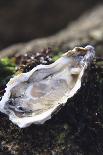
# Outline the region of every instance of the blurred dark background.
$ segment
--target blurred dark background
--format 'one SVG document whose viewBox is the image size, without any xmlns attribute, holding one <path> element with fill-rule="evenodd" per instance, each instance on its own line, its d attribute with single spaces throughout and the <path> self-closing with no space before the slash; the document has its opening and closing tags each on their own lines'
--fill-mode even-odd
<svg viewBox="0 0 103 155">
<path fill-rule="evenodd" d="M 5 47 L 15 43 L 28 41 L 32 39 L 37 38 L 48 36 L 53 34 L 66 27 L 68 23 L 69 23 L 77 18 L 84 13 L 84 12 L 89 10 L 100 2 L 100 0 L 50 0 L 0 0 L 0 49 L 5 48 Z"/>
</svg>

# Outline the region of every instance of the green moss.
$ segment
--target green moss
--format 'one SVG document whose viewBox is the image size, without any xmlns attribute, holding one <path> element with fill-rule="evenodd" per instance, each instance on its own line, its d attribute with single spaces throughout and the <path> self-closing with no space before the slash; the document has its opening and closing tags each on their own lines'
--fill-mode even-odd
<svg viewBox="0 0 103 155">
<path fill-rule="evenodd" d="M 52 56 L 52 60 L 55 61 L 59 58 L 61 57 L 61 55 L 66 51 L 63 51 L 59 48 L 53 48 L 52 51 L 53 49 Z"/>
<path fill-rule="evenodd" d="M 6 58 L 2 58 L 0 61 L 3 65 L 7 66 L 11 66 L 14 67 L 15 65 L 13 59 L 12 59 L 5 57 Z"/>
<path fill-rule="evenodd" d="M 63 53 L 61 52 L 57 53 L 59 54 L 53 56 L 52 60 L 55 61 L 59 58 L 60 58 Z"/>
<path fill-rule="evenodd" d="M 103 65 L 103 61 L 99 61 L 101 62 L 97 62 L 97 65 L 102 67 Z"/>
<path fill-rule="evenodd" d="M 4 59 L 3 57 L 0 61 L 0 86 L 2 86 L 6 83 L 8 83 L 6 82 L 10 79 L 11 75 L 13 75 L 15 73 L 16 69 L 15 68 L 16 66 L 13 59 L 10 59 L 6 57 Z"/>
<path fill-rule="evenodd" d="M 61 132 L 58 136 L 58 142 L 59 144 L 63 144 L 65 141 L 65 136 L 66 138 L 65 132 Z"/>
</svg>

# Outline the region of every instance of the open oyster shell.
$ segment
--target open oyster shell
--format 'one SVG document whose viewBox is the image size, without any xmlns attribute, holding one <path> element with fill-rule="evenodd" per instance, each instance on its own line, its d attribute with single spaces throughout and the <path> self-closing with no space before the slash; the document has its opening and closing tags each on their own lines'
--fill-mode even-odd
<svg viewBox="0 0 103 155">
<path fill-rule="evenodd" d="M 89 45 L 84 48 L 80 47 L 76 47 L 72 50 L 71 50 L 66 53 L 60 58 L 55 62 L 49 65 L 39 65 L 35 67 L 30 71 L 26 73 L 22 73 L 10 79 L 10 80 L 7 84 L 6 91 L 0 102 L 0 111 L 8 115 L 10 120 L 21 128 L 26 127 L 33 123 L 37 124 L 41 124 L 45 122 L 47 120 L 51 118 L 51 114 L 61 105 L 63 105 L 66 103 L 67 99 L 72 97 L 77 91 L 81 86 L 81 79 L 84 73 L 84 72 L 88 65 L 93 59 L 95 55 L 95 52 L 93 47 Z"/>
</svg>

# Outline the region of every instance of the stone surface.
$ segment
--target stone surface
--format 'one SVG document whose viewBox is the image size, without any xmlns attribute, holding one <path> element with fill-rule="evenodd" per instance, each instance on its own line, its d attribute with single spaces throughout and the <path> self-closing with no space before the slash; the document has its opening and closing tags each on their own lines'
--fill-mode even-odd
<svg viewBox="0 0 103 155">
<path fill-rule="evenodd" d="M 49 0 L 51 1 L 45 0 L 11 0 L 9 1 L 5 0 L 1 0 L 0 3 L 0 50 L 5 47 L 9 45 L 13 44 L 17 42 L 23 42 L 28 41 L 35 38 L 47 36 L 51 35 L 65 27 L 68 23 L 74 20 L 79 17 L 82 13 L 91 8 L 97 3 L 101 0 L 85 0 L 87 1 L 79 0 L 78 1 L 72 0 L 55 0 Z"/>
<path fill-rule="evenodd" d="M 13 45 L 5 49 L 0 52 L 0 57 L 9 56 L 15 53 L 18 55 L 21 54 L 31 51 L 41 50 L 41 49 L 49 47 L 56 48 L 62 50 L 67 50 L 73 48 L 74 46 L 78 46 L 87 44 L 91 44 L 95 46 L 97 52 L 99 56 L 100 52 L 102 55 L 103 41 L 103 5 L 101 5 L 94 8 L 89 12 L 80 17 L 79 19 L 72 23 L 67 26 L 67 28 L 66 28 L 55 35 L 50 37 L 39 39 L 37 39 L 24 43 Z"/>
<path fill-rule="evenodd" d="M 27 128 L 21 129 L 19 128 L 8 120 L 8 117 L 0 113 L 0 151 L 2 154 L 13 155 L 85 155 L 103 155 L 103 103 L 102 105 L 103 97 L 103 87 L 102 89 L 103 81 L 103 67 L 100 66 L 103 64 L 103 60 L 101 61 L 96 60 L 96 64 L 92 64 L 88 69 L 83 80 L 81 89 L 78 92 L 73 98 L 69 99 L 66 105 L 57 113 L 49 120 L 43 125 L 33 125 Z"/>
</svg>

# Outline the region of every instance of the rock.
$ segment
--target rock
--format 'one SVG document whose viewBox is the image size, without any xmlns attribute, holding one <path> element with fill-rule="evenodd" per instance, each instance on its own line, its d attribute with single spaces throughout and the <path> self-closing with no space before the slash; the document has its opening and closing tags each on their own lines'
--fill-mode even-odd
<svg viewBox="0 0 103 155">
<path fill-rule="evenodd" d="M 26 43 L 22 43 L 14 45 L 2 50 L 0 53 L 0 57 L 2 57 L 9 56 L 14 54 L 18 55 L 31 51 L 35 51 L 40 50 L 44 48 L 50 47 L 62 50 L 72 49 L 74 46 L 78 46 L 87 44 L 91 44 L 95 46 L 96 48 L 97 53 L 99 56 L 101 52 L 102 54 L 103 42 L 103 5 L 101 5 L 99 6 L 94 8 L 90 11 L 82 16 L 77 20 L 68 25 L 67 28 L 66 28 L 55 35 L 53 35 L 53 36 L 40 39 L 36 39 L 28 42 Z"/>
<path fill-rule="evenodd" d="M 76 1 L 74 0 L 55 0 L 50 0 L 52 1 L 44 0 L 17 0 L 13 0 L 9 1 L 3 0 L 4 1 L 0 1 L 0 50 L 5 47 L 13 44 L 16 42 L 23 42 L 28 41 L 32 39 L 51 35 L 64 28 L 68 23 L 69 22 L 74 20 L 79 17 L 82 13 L 91 8 L 101 0 L 92 0 L 91 2 L 88 0 L 85 1 L 81 0 Z M 74 10 L 73 8 L 75 7 L 75 11 L 72 10 Z"/>
<path fill-rule="evenodd" d="M 103 97 L 103 87 L 102 89 L 103 83 L 103 67 L 100 65 L 103 61 L 99 60 L 100 61 L 96 60 L 96 65 L 95 63 L 89 68 L 86 73 L 81 88 L 75 96 L 69 100 L 65 106 L 49 120 L 45 124 L 39 125 L 33 125 L 27 128 L 21 129 L 9 121 L 8 117 L 0 113 L 0 151 L 6 154 L 15 155 L 38 155 L 52 155 L 50 154 L 57 155 L 78 155 L 91 154 L 95 155 L 99 154 L 103 154 L 103 149 L 102 151 L 103 145 L 103 103 L 102 105 Z"/>
</svg>

